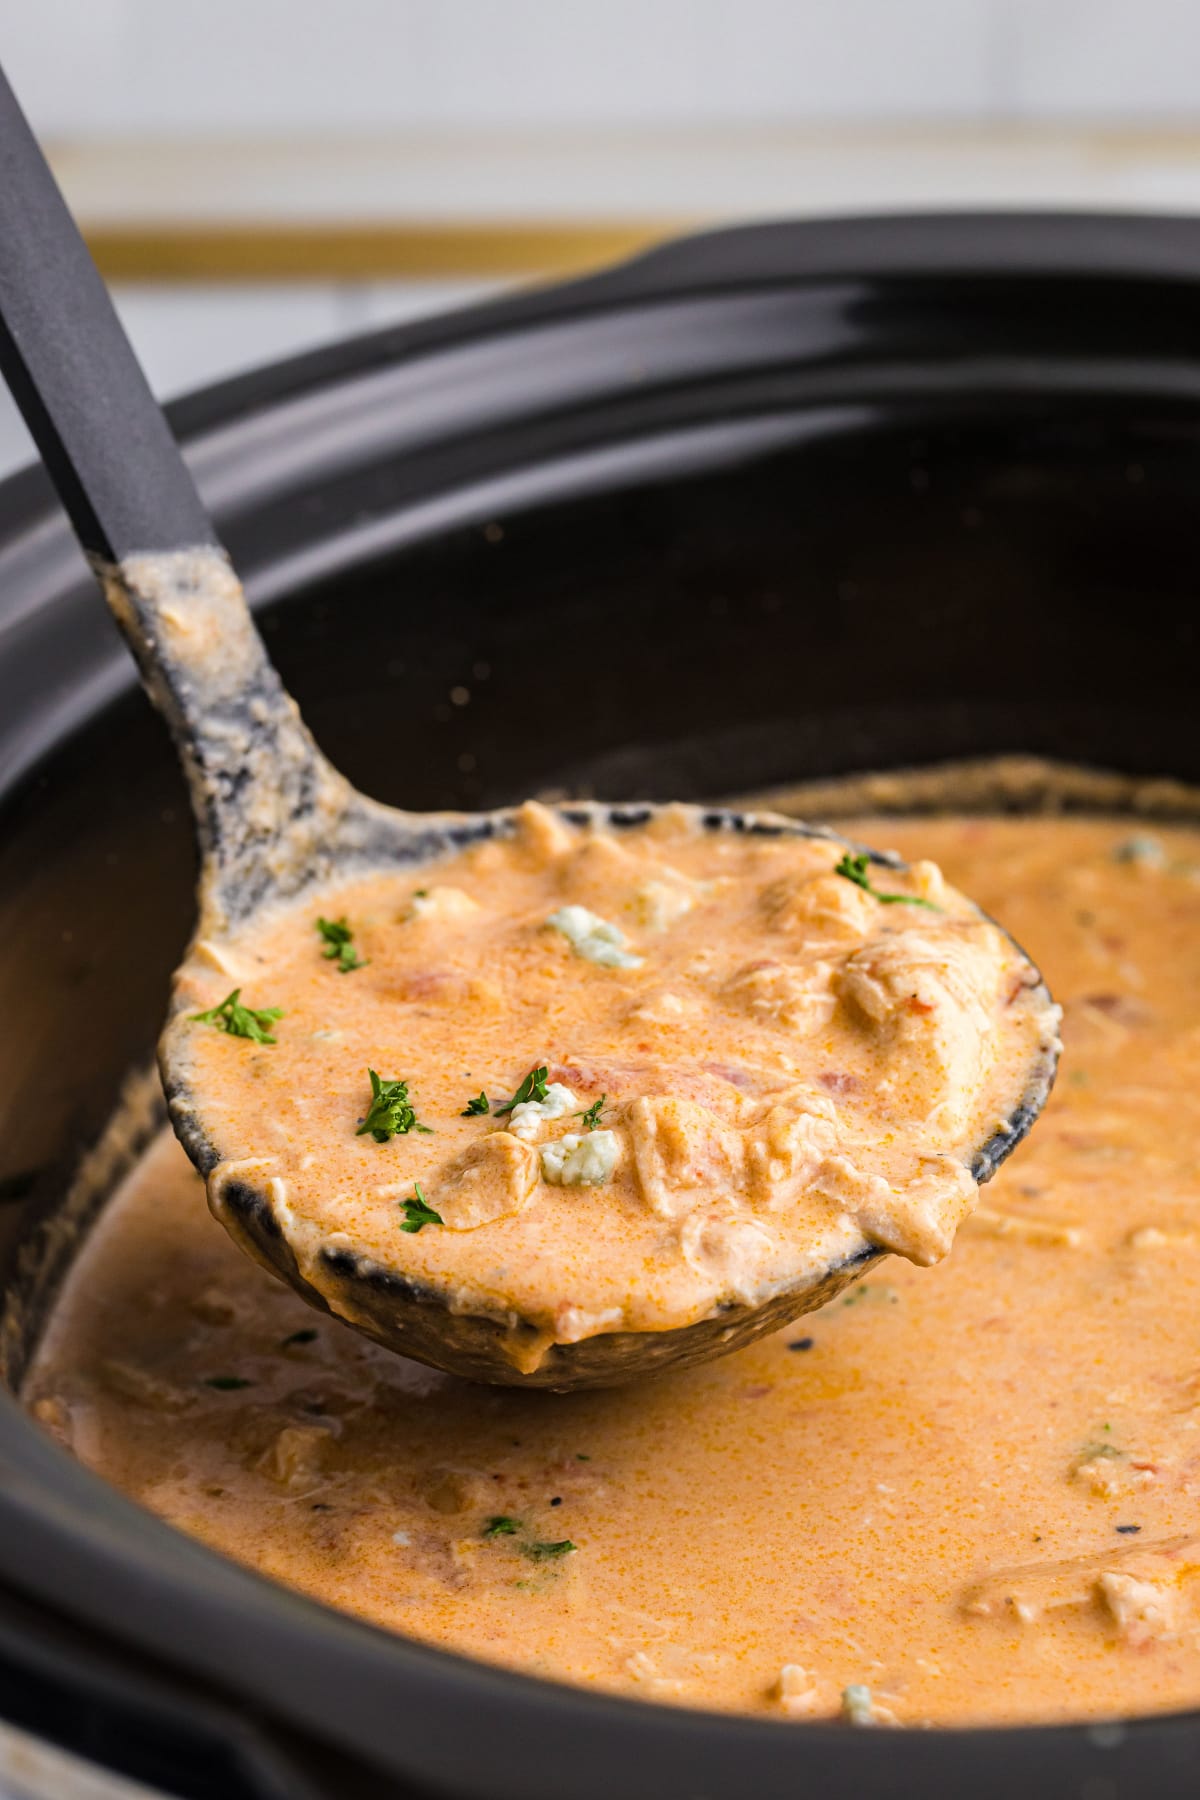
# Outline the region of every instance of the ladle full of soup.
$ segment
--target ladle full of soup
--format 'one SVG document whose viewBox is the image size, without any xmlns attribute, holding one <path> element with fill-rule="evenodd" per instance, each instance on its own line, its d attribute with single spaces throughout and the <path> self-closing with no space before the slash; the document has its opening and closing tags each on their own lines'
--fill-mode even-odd
<svg viewBox="0 0 1200 1800">
<path fill-rule="evenodd" d="M 681 807 L 527 809 L 422 816 L 384 807 L 356 792 L 319 752 L 269 660 L 237 580 L 34 138 L 0 78 L 4 176 L 0 231 L 17 247 L 0 269 L 0 359 L 153 699 L 165 715 L 189 780 L 201 851 L 197 933 L 177 981 L 159 1058 L 172 1121 L 231 1234 L 310 1302 L 399 1352 L 479 1380 L 570 1387 L 608 1383 L 727 1352 L 832 1297 L 888 1250 L 926 1264 L 945 1254 L 979 1187 L 1031 1126 L 1053 1080 L 1058 1012 L 1030 959 L 926 860 L 907 868 L 830 833 L 769 816 Z"/>
</svg>

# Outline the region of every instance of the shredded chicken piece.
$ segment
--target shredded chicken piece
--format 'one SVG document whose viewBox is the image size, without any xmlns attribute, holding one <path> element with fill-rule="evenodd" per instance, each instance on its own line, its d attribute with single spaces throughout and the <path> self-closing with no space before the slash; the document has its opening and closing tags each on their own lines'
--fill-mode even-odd
<svg viewBox="0 0 1200 1800">
<path fill-rule="evenodd" d="M 777 928 L 804 937 L 807 950 L 822 944 L 844 948 L 869 937 L 875 922 L 875 902 L 860 888 L 831 872 L 824 871 L 799 882 L 786 880 L 770 884 L 762 894 L 761 904 L 771 924 Z"/>
<path fill-rule="evenodd" d="M 777 1240 L 767 1227 L 758 1220 L 721 1211 L 697 1209 L 684 1219 L 678 1235 L 682 1250 L 689 1265 L 744 1304 L 751 1304 L 765 1282 L 779 1249 Z"/>
<path fill-rule="evenodd" d="M 628 1109 L 626 1119 L 637 1178 L 643 1199 L 651 1210 L 666 1219 L 682 1218 L 709 1195 L 734 1192 L 743 1184 L 743 1143 L 739 1133 L 697 1102 L 669 1097 L 635 1099 Z"/>
<path fill-rule="evenodd" d="M 493 1132 L 461 1153 L 427 1195 L 430 1206 L 440 1215 L 445 1228 L 455 1231 L 470 1231 L 521 1211 L 532 1198 L 539 1178 L 539 1160 L 535 1148 L 507 1131 Z"/>
<path fill-rule="evenodd" d="M 450 1515 L 481 1509 L 490 1495 L 489 1485 L 485 1478 L 473 1471 L 438 1468 L 430 1471 L 423 1490 L 423 1496 L 427 1505 L 435 1512 Z"/>
<path fill-rule="evenodd" d="M 832 1710 L 828 1696 L 814 1675 L 798 1664 L 790 1663 L 782 1667 L 773 1690 L 781 1709 L 788 1717 L 807 1718 L 827 1714 Z"/>
<path fill-rule="evenodd" d="M 290 1425 L 284 1427 L 276 1436 L 258 1465 L 272 1480 L 289 1489 L 306 1489 L 320 1480 L 333 1441 L 329 1427 L 316 1425 Z"/>
<path fill-rule="evenodd" d="M 811 1035 L 829 1024 L 837 1004 L 837 997 L 833 989 L 835 965 L 828 960 L 818 959 L 792 964 L 760 959 L 742 966 L 724 985 L 721 997 L 729 1004 L 758 1022 L 804 1036 Z"/>
<path fill-rule="evenodd" d="M 1159 1583 L 1138 1578 L 1132 1574 L 1110 1571 L 1099 1576 L 1096 1586 L 1100 1598 L 1113 1618 L 1122 1641 L 1135 1648 L 1171 1636 L 1176 1628 L 1178 1612 L 1178 1595 Z"/>
<path fill-rule="evenodd" d="M 745 1132 L 745 1164 L 751 1197 L 759 1204 L 774 1210 L 795 1203 L 797 1193 L 815 1187 L 817 1174 L 837 1144 L 837 1115 L 831 1102 L 818 1096 L 804 1097 L 798 1108 L 782 1104 L 772 1105 L 763 1119 Z"/>
<path fill-rule="evenodd" d="M 199 1292 L 190 1302 L 190 1310 L 196 1317 L 209 1324 L 222 1325 L 231 1323 L 236 1318 L 236 1309 L 233 1301 L 224 1290 L 210 1285 Z"/>
<path fill-rule="evenodd" d="M 1154 1483 L 1156 1476 L 1152 1468 L 1138 1465 L 1124 1453 L 1106 1445 L 1087 1449 L 1071 1468 L 1072 1479 L 1087 1487 L 1097 1498 L 1110 1499 Z"/>
<path fill-rule="evenodd" d="M 936 1113 L 945 1128 L 960 1129 L 970 1115 L 986 1071 L 999 985 L 1006 963 L 982 929 L 970 935 L 927 937 L 915 930 L 868 944 L 849 958 L 835 983 L 841 996 L 886 1043 L 889 1086 L 899 1113 L 927 1118 Z"/>
<path fill-rule="evenodd" d="M 575 839 L 571 829 L 553 810 L 537 801 L 528 801 L 519 808 L 515 816 L 515 825 L 518 842 L 530 853 L 539 865 L 550 861 L 571 849 Z"/>
<path fill-rule="evenodd" d="M 106 1358 L 100 1362 L 98 1372 L 104 1385 L 114 1392 L 150 1410 L 168 1413 L 180 1412 L 190 1405 L 194 1397 L 167 1380 L 153 1374 L 145 1368 L 116 1359 Z"/>
<path fill-rule="evenodd" d="M 634 896 L 634 915 L 640 925 L 653 932 L 665 931 L 692 910 L 696 903 L 696 892 L 698 885 L 676 875 L 673 879 L 653 879 L 642 884 Z"/>
<path fill-rule="evenodd" d="M 480 904 L 463 890 L 452 885 L 437 885 L 414 892 L 408 905 L 407 917 L 415 921 L 446 923 L 468 920 L 481 912 Z"/>
<path fill-rule="evenodd" d="M 1086 1241 L 1087 1234 L 1084 1228 L 1046 1219 L 1020 1215 L 977 1206 L 964 1223 L 969 1229 L 979 1234 L 999 1238 L 1008 1238 L 1033 1246 L 1077 1248 Z"/>
<path fill-rule="evenodd" d="M 964 1613 L 977 1618 L 1014 1621 L 1026 1627 L 1035 1626 L 1048 1615 L 1066 1611 L 1088 1611 L 1102 1591 L 1097 1584 L 1112 1577 L 1133 1577 L 1140 1583 L 1152 1583 L 1166 1590 L 1175 1587 L 1194 1595 L 1200 1582 L 1200 1539 L 1181 1537 L 1147 1541 L 1131 1540 L 1124 1549 L 1058 1561 L 1050 1561 L 994 1571 L 966 1588 L 962 1602 Z"/>
</svg>

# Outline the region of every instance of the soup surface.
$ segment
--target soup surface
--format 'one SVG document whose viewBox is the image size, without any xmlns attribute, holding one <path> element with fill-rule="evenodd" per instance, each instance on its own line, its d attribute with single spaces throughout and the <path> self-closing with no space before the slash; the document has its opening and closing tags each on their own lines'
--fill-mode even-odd
<svg viewBox="0 0 1200 1800">
<path fill-rule="evenodd" d="M 207 1213 L 203 1185 L 172 1140 L 161 1138 L 101 1218 L 75 1268 L 27 1386 L 32 1411 L 88 1465 L 178 1527 L 282 1581 L 395 1630 L 542 1675 L 667 1702 L 875 1724 L 974 1723 L 1138 1713 L 1200 1702 L 1200 830 L 1133 835 L 1127 822 L 975 819 L 854 824 L 863 837 L 936 862 L 1029 948 L 1065 1007 L 1063 1068 L 1046 1114 L 961 1227 L 953 1255 L 932 1269 L 892 1258 L 827 1308 L 723 1361 L 626 1388 L 567 1395 L 474 1387 L 397 1358 L 326 1319 L 241 1255 Z"/>
</svg>

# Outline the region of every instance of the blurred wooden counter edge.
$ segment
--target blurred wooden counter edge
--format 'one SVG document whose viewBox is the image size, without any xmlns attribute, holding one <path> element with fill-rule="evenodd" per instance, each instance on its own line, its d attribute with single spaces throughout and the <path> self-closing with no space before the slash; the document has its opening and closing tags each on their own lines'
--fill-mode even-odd
<svg viewBox="0 0 1200 1800">
<path fill-rule="evenodd" d="M 488 279 L 583 272 L 626 257 L 688 227 L 686 219 L 656 222 L 559 224 L 547 222 L 313 224 L 276 223 L 119 225 L 106 223 L 84 228 L 89 245 L 105 279 L 116 282 L 217 282 Z"/>
<path fill-rule="evenodd" d="M 571 274 L 612 262 L 684 230 L 753 218 L 956 207 L 1089 207 L 1200 212 L 1200 130 L 1150 122 L 1138 127 L 1012 122 L 972 124 L 578 130 L 414 132 L 350 139 L 87 139 L 50 143 L 50 157 L 106 277 L 125 283 L 498 280 Z"/>
</svg>

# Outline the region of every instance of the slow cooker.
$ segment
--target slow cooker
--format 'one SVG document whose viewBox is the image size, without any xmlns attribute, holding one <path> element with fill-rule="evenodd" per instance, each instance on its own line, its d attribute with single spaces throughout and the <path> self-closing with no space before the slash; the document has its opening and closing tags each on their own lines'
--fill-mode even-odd
<svg viewBox="0 0 1200 1800">
<path fill-rule="evenodd" d="M 1139 805 L 1177 808 L 1200 769 L 1195 712 L 1200 535 L 1200 223 L 1170 219 L 1001 214 L 765 225 L 696 237 L 594 278 L 340 344 L 207 390 L 174 406 L 172 419 L 288 684 L 333 760 L 364 790 L 411 807 L 496 805 L 531 792 L 703 798 L 875 770 L 1018 752 L 1136 776 Z M 0 1325 L 0 1716 L 172 1796 L 249 1800 L 445 1795 L 467 1800 L 873 1800 L 938 1792 L 1093 1799 L 1196 1794 L 1200 1715 L 1097 1726 L 895 1733 L 759 1721 L 620 1701 L 504 1672 L 388 1635 L 310 1602 L 201 1548 L 108 1489 L 44 1437 L 12 1397 L 76 1241 L 128 1152 L 103 1127 L 150 1050 L 192 910 L 190 824 L 175 764 L 40 470 L 0 486 L 0 1245 L 5 1300 Z"/>
</svg>

